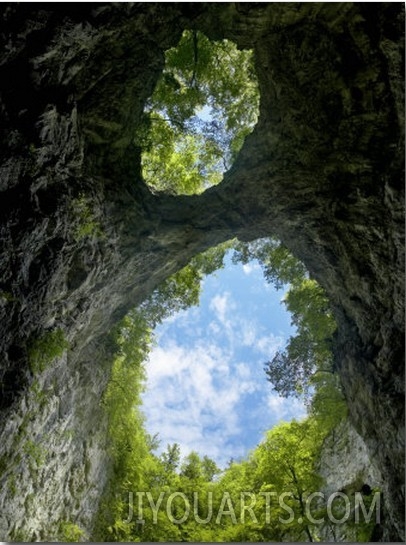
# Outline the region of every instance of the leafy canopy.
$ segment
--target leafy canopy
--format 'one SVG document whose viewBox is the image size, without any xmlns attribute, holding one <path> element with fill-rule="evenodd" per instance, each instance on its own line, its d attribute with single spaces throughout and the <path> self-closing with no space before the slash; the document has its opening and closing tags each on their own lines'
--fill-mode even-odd
<svg viewBox="0 0 406 545">
<path fill-rule="evenodd" d="M 165 52 L 166 66 L 146 109 L 148 132 L 142 160 L 144 180 L 153 190 L 181 194 L 195 194 L 220 182 L 224 171 L 230 167 L 242 145 L 245 137 L 250 133 L 257 120 L 259 95 L 251 51 L 238 51 L 235 44 L 226 40 L 212 42 L 201 32 L 185 31 L 177 47 Z"/>
</svg>

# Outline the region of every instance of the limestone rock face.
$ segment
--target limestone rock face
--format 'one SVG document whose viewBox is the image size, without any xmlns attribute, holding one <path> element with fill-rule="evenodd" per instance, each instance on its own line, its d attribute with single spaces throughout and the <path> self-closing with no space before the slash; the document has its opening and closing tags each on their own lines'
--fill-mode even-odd
<svg viewBox="0 0 406 545">
<path fill-rule="evenodd" d="M 323 491 L 325 503 L 337 493 L 344 493 L 348 499 L 349 512 L 353 511 L 355 506 L 354 493 L 362 494 L 362 487 L 366 485 L 372 490 L 381 490 L 383 480 L 379 469 L 374 465 L 373 460 L 363 440 L 348 421 L 343 421 L 325 441 L 319 463 L 318 472 L 324 481 Z M 357 528 L 346 523 L 335 525 L 329 524 L 326 516 L 326 523 L 321 525 L 320 530 L 322 541 L 331 542 L 337 541 L 342 542 L 354 542 L 358 541 L 356 532 Z M 378 519 L 372 517 L 372 522 L 379 525 L 382 521 L 379 512 Z M 345 518 L 337 515 L 336 519 L 341 520 Z"/>
<path fill-rule="evenodd" d="M 319 473 L 325 481 L 324 490 L 327 495 L 341 490 L 345 490 L 358 480 L 361 484 L 366 484 L 372 488 L 382 487 L 382 476 L 378 468 L 374 466 L 365 443 L 360 436 L 349 422 L 345 421 L 338 426 L 334 431 L 326 440 L 324 444 L 319 464 Z"/>
<path fill-rule="evenodd" d="M 269 234 L 280 238 L 328 292 L 339 327 L 335 342 L 335 361 L 349 405 L 351 421 L 382 474 L 386 510 L 384 539 L 404 539 L 404 198 L 403 183 L 404 141 L 403 32 L 404 14 L 402 4 L 254 4 L 211 3 L 161 4 L 147 3 L 77 4 L 2 4 L 0 11 L 0 343 L 1 417 L 0 442 L 0 536 L 4 540 L 51 539 L 57 536 L 59 521 L 76 519 L 89 532 L 108 469 L 100 398 L 109 376 L 109 331 L 130 307 L 142 301 L 162 280 L 185 264 L 196 253 L 235 236 L 248 241 Z M 222 183 L 196 198 L 152 195 L 141 179 L 139 138 L 143 108 L 163 68 L 164 50 L 176 44 L 185 28 L 197 28 L 213 39 L 231 38 L 241 47 L 254 49 L 261 95 L 260 120 Z M 35 342 L 60 329 L 70 346 L 38 376 L 30 368 L 30 350 Z"/>
</svg>

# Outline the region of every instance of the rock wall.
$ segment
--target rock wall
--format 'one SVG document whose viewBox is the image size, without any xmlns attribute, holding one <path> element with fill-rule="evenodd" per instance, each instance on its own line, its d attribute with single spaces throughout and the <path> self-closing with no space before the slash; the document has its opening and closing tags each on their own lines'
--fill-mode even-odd
<svg viewBox="0 0 406 545">
<path fill-rule="evenodd" d="M 362 494 L 362 486 L 367 485 L 373 490 L 380 490 L 382 486 L 382 476 L 379 469 L 375 467 L 365 443 L 349 422 L 344 420 L 324 442 L 318 468 L 318 472 L 324 481 L 323 491 L 326 501 L 337 492 L 346 494 L 352 511 L 355 505 L 354 494 L 357 492 Z M 330 523 L 323 524 L 320 529 L 320 535 L 323 542 L 357 542 L 357 526 L 352 526 L 345 521 L 343 524 L 334 525 Z M 379 521 L 373 516 L 371 520 L 379 525 L 381 521 L 379 512 Z M 336 515 L 337 520 L 345 520 L 345 510 L 342 516 Z M 364 520 L 360 516 L 361 523 Z"/>
<path fill-rule="evenodd" d="M 0 534 L 4 540 L 21 542 L 34 541 L 66 541 L 60 523 L 74 523 L 89 532 L 92 527 L 93 518 L 108 474 L 108 458 L 106 452 L 106 432 L 103 413 L 98 402 L 106 380 L 93 360 L 82 363 L 87 366 L 87 371 L 74 364 L 65 355 L 31 384 L 26 394 L 20 397 L 11 410 L 5 413 L 0 440 L 2 445 L 0 501 L 1 505 Z"/>
<path fill-rule="evenodd" d="M 109 343 L 106 335 L 130 307 L 142 301 L 158 283 L 187 262 L 197 252 L 235 236 L 248 241 L 268 234 L 279 237 L 306 265 L 330 296 L 339 326 L 334 356 L 349 406 L 351 420 L 383 474 L 387 514 L 384 539 L 404 537 L 404 286 L 403 163 L 404 159 L 403 66 L 403 9 L 401 4 L 302 4 L 151 4 L 2 4 L 0 28 L 0 232 L 1 454 L 0 533 L 4 540 L 20 537 L 45 540 L 56 537 L 60 520 L 76 520 L 88 531 L 106 475 L 104 423 L 99 401 L 108 378 Z M 198 28 L 214 39 L 231 38 L 241 47 L 254 48 L 261 95 L 260 120 L 222 183 L 198 197 L 173 197 L 151 194 L 143 183 L 140 170 L 140 135 L 143 107 L 163 67 L 163 50 L 176 44 L 184 28 Z M 61 329 L 70 347 L 54 357 L 43 373 L 32 373 L 32 346 Z"/>
</svg>

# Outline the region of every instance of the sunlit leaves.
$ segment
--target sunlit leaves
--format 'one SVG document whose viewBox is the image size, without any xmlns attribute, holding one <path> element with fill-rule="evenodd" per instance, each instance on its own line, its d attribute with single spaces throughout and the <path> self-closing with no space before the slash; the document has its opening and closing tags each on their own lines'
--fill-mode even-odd
<svg viewBox="0 0 406 545">
<path fill-rule="evenodd" d="M 243 143 L 245 136 L 251 131 L 257 120 L 259 96 L 251 52 L 238 50 L 232 42 L 225 40 L 213 42 L 199 32 L 185 31 L 177 47 L 166 51 L 166 66 L 147 107 L 149 134 L 144 142 L 143 165 L 143 174 L 147 183 L 152 189 L 177 194 L 188 194 L 199 193 L 221 181 L 223 172 L 230 167 Z"/>
<path fill-rule="evenodd" d="M 276 391 L 286 397 L 292 395 L 302 395 L 307 396 L 313 391 L 316 384 L 315 378 L 318 373 L 333 373 L 332 362 L 331 341 L 336 325 L 326 297 L 323 290 L 315 280 L 298 277 L 291 285 L 283 301 L 292 315 L 292 324 L 298 328 L 296 334 L 290 338 L 284 351 L 279 351 L 266 366 L 266 374 Z"/>
<path fill-rule="evenodd" d="M 285 299 L 286 308 L 292 313 L 292 321 L 296 326 L 300 327 L 304 330 L 309 331 L 314 342 L 322 342 L 331 337 L 336 327 L 330 308 L 328 300 L 321 286 L 313 279 L 304 278 L 300 282 L 296 281 L 292 287 L 287 293 Z"/>
<path fill-rule="evenodd" d="M 168 444 L 166 452 L 162 453 L 161 458 L 163 464 L 165 469 L 166 473 L 173 473 L 177 470 L 181 457 L 179 444 L 175 443 L 171 445 Z"/>
<path fill-rule="evenodd" d="M 189 307 L 198 304 L 200 292 L 200 282 L 202 278 L 201 273 L 199 269 L 190 264 L 172 275 L 159 286 L 141 306 L 140 309 L 144 316 L 153 327 L 172 314 Z"/>
<path fill-rule="evenodd" d="M 174 194 L 188 194 L 199 193 L 207 187 L 215 185 L 221 181 L 221 175 L 218 164 L 221 154 L 216 144 L 199 133 L 193 134 L 180 130 L 176 126 L 172 129 L 168 122 L 156 112 L 151 118 L 150 136 L 152 143 L 148 151 L 144 152 L 143 171 L 145 179 L 151 188 L 158 191 L 164 190 Z"/>
<path fill-rule="evenodd" d="M 338 375 L 336 374 L 321 371 L 314 374 L 312 380 L 312 384 L 314 391 L 309 409 L 309 413 L 316 418 L 325 426 L 329 429 L 332 429 L 339 424 L 339 422 L 346 418 L 348 411 L 340 385 Z"/>
<path fill-rule="evenodd" d="M 132 457 L 137 454 L 141 455 L 141 459 L 146 459 L 148 453 L 146 435 L 143 425 L 143 417 L 138 408 L 141 404 L 141 396 L 144 386 L 145 374 L 144 363 L 150 348 L 151 338 L 150 329 L 144 319 L 134 312 L 123 320 L 118 334 L 116 338 L 117 348 L 116 356 L 113 362 L 110 380 L 103 398 L 103 404 L 106 410 L 108 418 L 108 431 L 110 439 L 110 453 L 114 461 L 115 479 L 140 483 L 143 468 L 138 464 L 133 464 Z"/>
<path fill-rule="evenodd" d="M 280 512 L 281 503 L 274 508 L 278 511 L 278 520 L 286 519 L 289 510 L 294 515 L 290 523 L 280 523 L 280 532 L 287 531 L 291 541 L 313 540 L 313 531 L 307 520 L 303 525 L 306 517 L 305 502 L 307 495 L 319 489 L 322 481 L 316 472 L 316 464 L 320 451 L 322 443 L 326 435 L 326 430 L 321 429 L 317 422 L 311 419 L 307 419 L 301 422 L 281 423 L 268 432 L 264 441 L 257 447 L 252 455 L 252 463 L 256 464 L 255 477 L 258 483 L 263 483 L 279 497 L 286 495 L 284 502 L 288 509 L 284 513 Z"/>
</svg>

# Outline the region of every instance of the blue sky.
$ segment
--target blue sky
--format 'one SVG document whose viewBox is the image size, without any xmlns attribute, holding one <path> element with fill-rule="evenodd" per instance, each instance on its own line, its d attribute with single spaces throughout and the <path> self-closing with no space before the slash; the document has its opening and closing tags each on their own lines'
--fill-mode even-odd
<svg viewBox="0 0 406 545">
<path fill-rule="evenodd" d="M 280 398 L 266 380 L 264 365 L 285 342 L 294 331 L 290 324 L 290 317 L 281 301 L 284 291 L 277 291 L 265 281 L 259 265 L 255 262 L 244 265 L 234 265 L 228 257 L 225 268 L 205 278 L 203 282 L 200 306 L 189 309 L 169 318 L 156 329 L 156 344 L 147 363 L 147 388 L 143 398 L 143 411 L 146 417 L 146 427 L 150 434 L 158 433 L 161 442 L 160 451 L 165 450 L 167 444 L 178 442 L 183 456 L 194 450 L 215 460 L 223 469 L 229 460 L 242 458 L 261 441 L 264 432 L 282 420 L 291 420 L 305 415 L 304 405 L 299 400 Z"/>
</svg>

